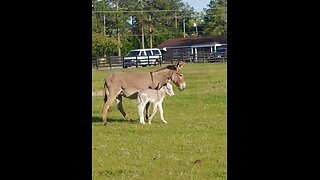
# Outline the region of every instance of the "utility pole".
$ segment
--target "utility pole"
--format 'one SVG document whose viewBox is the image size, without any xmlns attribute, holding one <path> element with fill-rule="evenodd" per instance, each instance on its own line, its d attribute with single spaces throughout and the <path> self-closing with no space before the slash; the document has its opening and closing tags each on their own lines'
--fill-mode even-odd
<svg viewBox="0 0 320 180">
<path fill-rule="evenodd" d="M 103 30 L 105 36 L 106 34 L 106 19 L 104 14 L 103 18 L 104 16 L 103 20 L 104 24 L 104 32 Z"/>
<path fill-rule="evenodd" d="M 152 33 L 151 22 L 152 24 L 151 18 L 151 14 L 149 14 L 149 28 L 150 42 L 150 48 L 152 48 Z"/>
<path fill-rule="evenodd" d="M 196 36 L 198 36 L 197 23 L 195 29 L 196 27 Z"/>
<path fill-rule="evenodd" d="M 117 30 L 117 36 L 118 46 L 117 44 L 118 48 L 118 56 L 121 56 L 121 42 L 120 38 L 119 25 L 118 25 Z M 121 0 L 118 0 L 116 3 L 116 10 L 118 11 L 119 9 L 119 1 Z M 117 24 L 120 24 L 119 23 L 119 19 L 118 21 L 119 16 L 117 11 L 116 17 L 117 19 Z"/>
<path fill-rule="evenodd" d="M 176 11 L 174 11 L 175 23 L 175 27 L 177 30 L 178 25 L 177 27 L 177 18 Z"/>
<path fill-rule="evenodd" d="M 185 16 L 183 19 L 183 33 L 184 39 L 186 35 L 185 30 Z"/>
<path fill-rule="evenodd" d="M 144 33 L 143 18 L 143 4 L 142 0 L 141 1 L 141 15 L 142 13 L 141 22 L 141 29 L 142 43 L 142 49 L 144 49 Z"/>
</svg>

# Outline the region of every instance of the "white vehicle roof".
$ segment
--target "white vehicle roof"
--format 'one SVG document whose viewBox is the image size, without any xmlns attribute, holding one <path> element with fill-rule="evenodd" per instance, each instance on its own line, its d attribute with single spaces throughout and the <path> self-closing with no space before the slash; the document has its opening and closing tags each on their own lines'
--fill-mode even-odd
<svg viewBox="0 0 320 180">
<path fill-rule="evenodd" d="M 161 50 L 158 48 L 151 48 L 147 49 L 136 49 L 130 51 L 134 51 L 147 50 Z"/>
</svg>

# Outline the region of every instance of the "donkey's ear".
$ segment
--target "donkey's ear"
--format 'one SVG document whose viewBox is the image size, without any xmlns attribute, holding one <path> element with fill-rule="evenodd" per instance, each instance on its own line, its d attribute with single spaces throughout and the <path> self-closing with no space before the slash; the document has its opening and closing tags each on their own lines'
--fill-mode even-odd
<svg viewBox="0 0 320 180">
<path fill-rule="evenodd" d="M 175 65 L 177 69 L 181 69 L 185 63 L 185 62 L 180 60 L 175 64 L 177 65 Z"/>
</svg>

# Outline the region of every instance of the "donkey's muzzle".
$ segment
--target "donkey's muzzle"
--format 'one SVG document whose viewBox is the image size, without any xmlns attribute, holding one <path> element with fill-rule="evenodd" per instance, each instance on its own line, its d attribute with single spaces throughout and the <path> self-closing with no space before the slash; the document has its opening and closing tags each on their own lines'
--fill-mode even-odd
<svg viewBox="0 0 320 180">
<path fill-rule="evenodd" d="M 186 83 L 185 82 L 181 84 L 178 86 L 178 88 L 181 92 L 182 91 L 186 88 Z"/>
</svg>

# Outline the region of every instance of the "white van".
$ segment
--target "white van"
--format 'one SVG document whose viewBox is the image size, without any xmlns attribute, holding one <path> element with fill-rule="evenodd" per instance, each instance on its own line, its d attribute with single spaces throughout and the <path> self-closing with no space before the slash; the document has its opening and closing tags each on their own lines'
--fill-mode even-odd
<svg viewBox="0 0 320 180">
<path fill-rule="evenodd" d="M 124 68 L 130 67 L 133 66 L 142 66 L 144 67 L 148 65 L 158 65 L 162 59 L 162 54 L 159 48 L 153 48 L 151 49 L 136 49 L 129 51 L 129 53 L 124 58 Z"/>
</svg>

